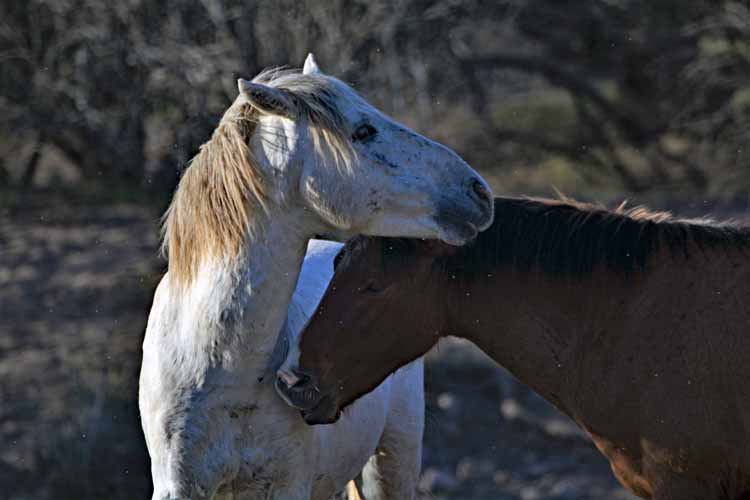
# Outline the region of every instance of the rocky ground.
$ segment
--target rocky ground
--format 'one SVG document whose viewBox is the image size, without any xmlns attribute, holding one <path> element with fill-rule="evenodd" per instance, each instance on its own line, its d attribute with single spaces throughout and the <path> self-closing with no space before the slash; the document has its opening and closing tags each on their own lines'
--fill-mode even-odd
<svg viewBox="0 0 750 500">
<path fill-rule="evenodd" d="M 19 209 L 0 208 L 0 491 L 7 500 L 123 499 L 150 498 L 148 459 L 138 421 L 136 395 L 140 347 L 151 297 L 164 265 L 157 257 L 157 212 L 137 205 L 92 206 L 80 203 L 30 199 Z M 576 428 L 469 344 L 457 340 L 443 343 L 429 355 L 426 378 L 428 405 L 424 466 L 420 487 L 422 499 L 629 499 L 611 476 L 608 465 Z"/>
</svg>

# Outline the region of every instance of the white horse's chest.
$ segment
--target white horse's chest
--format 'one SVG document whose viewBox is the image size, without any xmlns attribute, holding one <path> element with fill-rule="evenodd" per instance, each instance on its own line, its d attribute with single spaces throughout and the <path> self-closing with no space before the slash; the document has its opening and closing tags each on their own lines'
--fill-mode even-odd
<svg viewBox="0 0 750 500">
<path fill-rule="evenodd" d="M 313 443 L 314 434 L 303 429 L 304 422 L 297 423 L 288 416 L 278 413 L 285 408 L 264 409 L 261 401 L 261 407 L 254 410 L 252 415 L 238 416 L 237 423 L 240 427 L 240 433 L 235 440 L 233 453 L 238 459 L 238 468 L 235 477 L 222 491 L 232 491 L 235 499 L 252 498 L 273 498 L 273 491 L 287 491 L 291 485 L 287 483 L 292 479 L 301 486 L 310 485 L 314 472 L 309 465 L 317 460 Z M 265 401 L 275 407 L 276 402 Z"/>
<path fill-rule="evenodd" d="M 290 487 L 298 487 L 312 493 L 311 500 L 326 500 L 342 489 L 349 480 L 357 475 L 378 445 L 389 408 L 387 402 L 391 383 L 387 383 L 353 405 L 336 424 L 313 427 L 307 426 L 296 412 L 282 403 L 269 387 L 264 387 L 257 404 L 261 406 L 248 415 L 237 418 L 242 432 L 235 443 L 240 465 L 234 480 L 223 491 L 233 491 L 234 499 L 272 497 L 275 491 L 288 491 Z"/>
<path fill-rule="evenodd" d="M 312 499 L 328 499 L 345 485 L 349 478 L 357 474 L 377 443 L 376 435 L 365 453 L 358 450 L 349 433 L 350 443 L 334 442 L 324 436 L 327 432 L 307 426 L 297 414 L 279 401 L 272 401 L 262 397 L 264 401 L 249 415 L 239 415 L 236 420 L 240 432 L 235 440 L 232 454 L 236 456 L 239 465 L 234 480 L 220 489 L 219 494 L 232 494 L 231 499 L 275 498 L 277 492 L 298 488 L 302 491 L 312 492 Z M 338 459 L 332 460 L 326 449 L 330 445 L 335 450 Z"/>
</svg>

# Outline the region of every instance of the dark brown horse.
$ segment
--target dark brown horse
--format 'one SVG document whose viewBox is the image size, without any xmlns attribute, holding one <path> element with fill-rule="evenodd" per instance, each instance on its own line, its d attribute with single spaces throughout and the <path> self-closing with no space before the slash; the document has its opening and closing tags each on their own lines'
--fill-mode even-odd
<svg viewBox="0 0 750 500">
<path fill-rule="evenodd" d="M 350 242 L 343 251 L 326 296 L 283 368 L 296 377 L 297 385 L 280 387 L 310 423 L 334 422 L 343 408 L 377 385 L 398 368 L 429 350 L 443 335 L 466 337 L 578 423 L 607 457 L 618 480 L 638 496 L 662 500 L 750 498 L 750 228 L 699 220 L 677 220 L 667 214 L 620 207 L 613 211 L 567 200 L 496 199 L 496 223 L 469 246 L 460 248 L 427 241 L 363 237 Z"/>
</svg>

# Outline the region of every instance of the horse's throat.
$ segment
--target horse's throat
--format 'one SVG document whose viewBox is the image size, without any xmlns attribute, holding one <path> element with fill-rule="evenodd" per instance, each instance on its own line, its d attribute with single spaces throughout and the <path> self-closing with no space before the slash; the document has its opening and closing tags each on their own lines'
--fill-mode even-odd
<svg viewBox="0 0 750 500">
<path fill-rule="evenodd" d="M 234 262 L 228 263 L 225 273 L 231 279 L 216 279 L 219 286 L 229 287 L 224 290 L 214 290 L 212 295 L 225 298 L 220 307 L 217 334 L 221 337 L 218 341 L 219 348 L 230 349 L 235 359 L 242 358 L 242 363 L 261 364 L 265 365 L 270 357 L 284 323 L 305 254 L 308 238 L 298 230 L 298 225 L 284 224 L 285 216 L 279 216 L 252 241 L 248 241 L 244 252 Z"/>
</svg>

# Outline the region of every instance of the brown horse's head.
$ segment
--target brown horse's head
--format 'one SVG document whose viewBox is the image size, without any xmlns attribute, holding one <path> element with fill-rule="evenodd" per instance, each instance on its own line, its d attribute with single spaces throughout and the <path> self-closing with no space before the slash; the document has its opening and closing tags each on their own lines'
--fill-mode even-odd
<svg viewBox="0 0 750 500">
<path fill-rule="evenodd" d="M 277 390 L 289 404 L 301 410 L 308 424 L 332 423 L 337 420 L 342 409 L 377 386 L 399 367 L 422 355 L 434 345 L 443 329 L 447 317 L 445 292 L 432 281 L 440 277 L 432 270 L 436 256 L 457 248 L 434 241 L 358 237 L 349 242 L 338 256 L 334 277 L 324 298 L 278 374 Z"/>
</svg>

